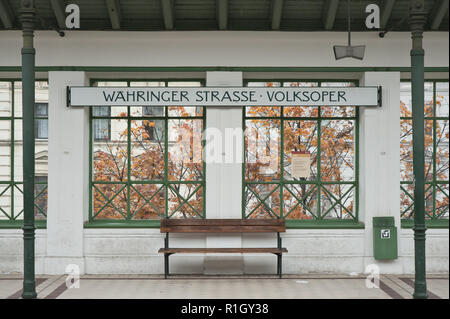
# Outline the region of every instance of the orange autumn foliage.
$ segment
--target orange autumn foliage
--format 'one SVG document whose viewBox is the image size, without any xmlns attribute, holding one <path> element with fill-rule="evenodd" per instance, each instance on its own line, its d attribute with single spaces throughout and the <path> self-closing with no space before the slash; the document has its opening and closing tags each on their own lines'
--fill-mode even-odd
<svg viewBox="0 0 450 319">
<path fill-rule="evenodd" d="M 165 121 L 158 120 L 132 120 L 129 128 L 123 128 L 112 141 L 96 142 L 98 146 L 94 153 L 93 164 L 93 213 L 97 219 L 157 219 L 166 217 L 166 195 L 168 215 L 176 214 L 172 217 L 199 217 L 203 212 L 203 190 L 199 183 L 203 178 L 203 162 L 201 157 L 198 161 L 188 160 L 193 158 L 192 154 L 197 152 L 201 155 L 201 143 L 186 145 L 180 142 L 180 135 L 193 134 L 197 131 L 200 120 L 182 120 L 174 119 L 169 121 L 169 136 L 174 135 L 175 141 L 169 140 L 166 149 L 164 130 L 158 131 L 156 123 L 161 124 Z M 189 115 L 180 107 L 175 108 L 183 116 Z M 125 119 L 118 122 L 126 123 L 126 113 L 119 115 Z M 167 151 L 167 169 L 165 163 L 165 155 Z M 182 184 L 187 181 L 192 181 L 192 184 Z"/>
</svg>

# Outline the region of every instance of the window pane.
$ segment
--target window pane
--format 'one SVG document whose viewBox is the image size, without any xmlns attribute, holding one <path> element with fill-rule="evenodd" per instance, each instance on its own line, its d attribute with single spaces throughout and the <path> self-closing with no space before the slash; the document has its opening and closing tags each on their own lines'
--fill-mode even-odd
<svg viewBox="0 0 450 319">
<path fill-rule="evenodd" d="M 401 103 L 400 108 L 402 118 L 403 117 L 412 117 L 412 90 L 410 82 L 400 82 L 400 99 Z M 433 117 L 433 82 L 425 82 L 424 87 L 425 90 L 424 93 L 425 102 L 424 107 L 424 113 L 426 117 Z"/>
<path fill-rule="evenodd" d="M 11 201 L 12 203 L 11 194 L 11 190 L 12 188 L 10 183 L 0 183 L 0 221 L 3 220 L 7 220 L 11 219 Z"/>
<path fill-rule="evenodd" d="M 128 161 L 127 144 L 127 120 L 111 120 L 112 134 L 111 141 L 106 140 L 104 141 L 95 141 L 93 144 L 93 157 L 94 181 L 123 181 L 127 180 Z"/>
<path fill-rule="evenodd" d="M 154 117 L 164 117 L 165 109 L 165 107 L 157 106 L 146 106 L 142 108 L 142 110 L 143 116 Z"/>
<path fill-rule="evenodd" d="M 168 150 L 169 154 L 168 159 L 168 177 L 169 181 L 198 181 L 203 179 L 203 168 L 202 143 L 203 121 L 195 119 L 196 120 L 169 120 L 168 123 L 169 132 L 168 141 Z"/>
<path fill-rule="evenodd" d="M 11 120 L 0 120 L 0 181 L 9 181 L 11 177 Z"/>
<path fill-rule="evenodd" d="M 412 120 L 401 120 L 400 123 L 400 177 L 401 181 L 413 181 L 413 164 L 412 141 Z"/>
<path fill-rule="evenodd" d="M 447 82 L 437 82 L 436 85 L 436 116 L 441 117 L 449 117 L 449 83 Z"/>
<path fill-rule="evenodd" d="M 92 107 L 92 115 L 95 117 L 110 117 L 111 115 L 111 107 L 105 106 L 95 106 L 97 107 Z"/>
<path fill-rule="evenodd" d="M 97 219 L 125 219 L 127 215 L 127 203 L 128 197 L 126 184 L 93 184 L 92 197 L 93 195 L 93 216 Z"/>
<path fill-rule="evenodd" d="M 130 210 L 131 218 L 135 220 L 152 219 L 157 219 L 164 218 L 165 214 L 165 190 L 164 185 L 160 184 L 132 184 L 130 190 Z"/>
<path fill-rule="evenodd" d="M 272 181 L 280 179 L 281 157 L 280 133 L 281 125 L 280 120 L 264 120 L 255 119 L 246 121 L 245 138 L 245 147 L 246 151 L 245 155 L 246 177 L 245 175 L 246 181 Z"/>
<path fill-rule="evenodd" d="M 47 211 L 48 197 L 48 193 L 47 176 L 36 176 L 35 179 L 35 214 L 35 218 L 38 219 L 45 219 L 46 217 Z"/>
<path fill-rule="evenodd" d="M 93 122 L 93 130 L 94 140 L 97 141 L 109 141 L 110 139 L 110 126 L 111 120 L 107 119 L 94 119 Z"/>
<path fill-rule="evenodd" d="M 412 100 L 411 93 L 411 83 L 409 82 L 401 82 L 400 85 L 400 116 L 403 117 L 412 117 L 412 107 L 411 98 Z"/>
<path fill-rule="evenodd" d="M 11 116 L 12 100 L 12 95 L 11 82 L 0 82 L 0 117 L 7 117 Z"/>
<path fill-rule="evenodd" d="M 164 171 L 165 167 L 164 162 L 164 151 L 165 147 L 164 142 L 164 121 L 162 120 L 155 121 L 141 120 L 131 121 L 131 178 L 134 180 L 144 181 L 159 180 L 164 180 Z"/>
<path fill-rule="evenodd" d="M 280 188 L 278 184 L 251 184 L 246 186 L 246 199 L 245 208 L 246 206 L 245 215 L 246 218 L 252 218 L 275 219 L 280 217 Z"/>
<path fill-rule="evenodd" d="M 355 170 L 355 134 L 354 130 L 355 120 L 334 120 L 332 121 L 322 121 L 321 134 L 321 177 L 322 181 L 353 181 L 355 178 L 354 174 Z"/>
<path fill-rule="evenodd" d="M 355 214 L 353 210 L 354 210 L 354 205 L 355 195 L 354 193 L 355 189 L 353 185 L 341 184 L 336 184 L 334 185 L 323 185 L 321 195 L 321 217 L 325 219 L 353 219 Z"/>
<path fill-rule="evenodd" d="M 23 129 L 22 120 L 14 120 L 14 157 L 13 161 L 14 169 L 14 181 L 18 182 L 22 182 L 23 180 L 23 142 L 22 144 L 23 139 L 22 137 Z"/>
<path fill-rule="evenodd" d="M 286 184 L 284 187 L 283 204 L 284 202 L 284 214 L 285 218 L 290 219 L 302 220 L 309 219 L 313 219 L 317 218 L 318 187 L 317 185 L 313 184 Z"/>
<path fill-rule="evenodd" d="M 43 103 L 48 104 L 48 81 L 35 81 L 35 103 L 39 104 Z M 22 102 L 22 82 L 16 81 L 14 84 L 14 117 L 22 117 L 22 111 L 23 107 Z"/>
<path fill-rule="evenodd" d="M 284 178 L 287 180 L 292 180 L 297 179 L 292 176 L 292 153 L 296 151 L 306 152 L 310 154 L 310 176 L 308 180 L 317 180 L 317 130 L 318 122 L 316 121 L 286 120 L 284 123 L 284 155 L 283 153 L 284 161 Z"/>
<path fill-rule="evenodd" d="M 169 184 L 168 201 L 168 218 L 200 218 L 204 216 L 203 199 L 203 187 L 198 184 Z"/>
<path fill-rule="evenodd" d="M 436 123 L 436 159 L 435 157 L 436 163 L 436 180 L 443 181 L 449 181 L 449 119 L 446 120 L 437 120 Z"/>
<path fill-rule="evenodd" d="M 425 103 L 424 107 L 424 111 L 425 117 L 433 117 L 434 109 L 434 100 L 433 83 L 431 82 L 425 82 L 424 85 L 424 91 L 425 89 L 424 96 L 424 103 Z"/>
<path fill-rule="evenodd" d="M 424 148 L 425 158 L 425 180 L 428 181 L 432 181 L 433 179 L 433 127 L 434 121 L 432 120 L 425 120 L 425 144 Z"/>
<path fill-rule="evenodd" d="M 414 195 L 414 188 L 413 184 L 403 184 L 401 185 L 400 198 L 400 206 L 401 218 L 406 219 L 412 219 L 413 217 L 413 211 L 414 207 L 413 206 L 414 202 L 413 197 L 414 199 L 413 193 Z"/>
<path fill-rule="evenodd" d="M 449 184 L 440 184 L 437 186 L 436 193 L 436 217 L 442 219 L 449 219 Z"/>
</svg>

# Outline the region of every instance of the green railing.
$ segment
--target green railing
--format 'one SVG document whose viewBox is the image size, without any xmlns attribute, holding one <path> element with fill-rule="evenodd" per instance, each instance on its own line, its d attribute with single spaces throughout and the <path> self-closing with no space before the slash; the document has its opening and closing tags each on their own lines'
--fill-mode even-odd
<svg viewBox="0 0 450 319">
<path fill-rule="evenodd" d="M 0 79 L 0 132 L 2 136 L 0 139 L 0 146 L 1 150 L 0 155 L 2 159 L 0 163 L 0 227 L 21 227 L 23 215 L 23 203 L 22 156 L 20 151 L 23 142 L 22 137 L 22 127 L 21 86 L 21 81 L 14 79 Z M 39 176 L 40 179 L 35 181 L 35 217 L 37 221 L 36 225 L 39 227 L 45 226 L 45 222 L 47 215 L 47 199 L 48 195 L 46 178 L 47 172 L 43 176 Z M 46 80 L 37 80 L 36 85 L 36 99 L 37 103 L 48 103 L 48 85 Z M 47 140 L 40 138 L 37 146 L 41 145 L 43 150 L 48 148 Z M 36 117 L 36 121 L 48 121 L 48 115 L 40 115 Z M 41 165 L 48 166 L 41 163 Z"/>
<path fill-rule="evenodd" d="M 432 228 L 441 226 L 448 227 L 449 208 L 449 121 L 448 80 L 432 80 L 425 83 L 425 103 L 424 107 L 425 117 L 425 212 L 427 225 Z M 401 114 L 400 118 L 401 136 L 401 181 L 400 185 L 401 195 L 401 211 L 402 225 L 406 227 L 412 227 L 414 218 L 414 209 L 413 190 L 414 186 L 412 170 L 412 117 L 410 101 L 411 97 L 411 91 L 410 82 L 402 81 L 401 86 Z"/>
</svg>

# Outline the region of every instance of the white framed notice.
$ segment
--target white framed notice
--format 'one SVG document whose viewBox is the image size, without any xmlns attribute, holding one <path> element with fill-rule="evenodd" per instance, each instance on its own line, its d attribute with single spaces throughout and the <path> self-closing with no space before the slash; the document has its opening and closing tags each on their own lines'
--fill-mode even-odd
<svg viewBox="0 0 450 319">
<path fill-rule="evenodd" d="M 291 169 L 292 177 L 297 179 L 304 178 L 308 179 L 310 176 L 310 152 L 294 151 L 292 153 L 292 165 Z"/>
</svg>

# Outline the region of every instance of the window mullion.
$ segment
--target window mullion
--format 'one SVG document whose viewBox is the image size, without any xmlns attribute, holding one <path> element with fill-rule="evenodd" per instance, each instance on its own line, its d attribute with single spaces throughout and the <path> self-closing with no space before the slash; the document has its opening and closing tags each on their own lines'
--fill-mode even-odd
<svg viewBox="0 0 450 319">
<path fill-rule="evenodd" d="M 10 220 L 14 220 L 14 195 L 15 197 L 14 190 L 14 184 L 15 176 L 14 172 L 15 168 L 15 139 L 14 141 L 15 133 L 15 81 L 10 82 L 11 88 L 10 86 L 11 94 L 11 106 L 10 139 L 11 143 L 10 150 L 10 178 L 11 184 L 10 197 L 11 195 L 10 202 L 11 211 L 10 214 Z"/>
<path fill-rule="evenodd" d="M 168 206 L 169 200 L 169 182 L 168 184 L 169 178 L 168 173 L 169 169 L 168 162 L 168 152 L 169 148 L 168 143 L 169 130 L 168 123 L 169 119 L 168 118 L 168 106 L 164 106 L 164 144 L 164 170 L 165 204 L 165 218 L 168 218 L 169 214 L 169 204 Z M 164 85 L 168 87 L 168 82 L 165 82 Z"/>
</svg>

